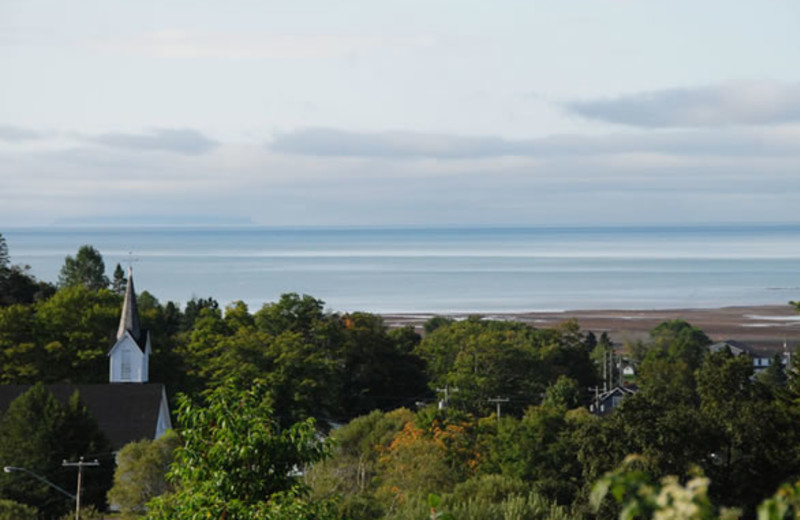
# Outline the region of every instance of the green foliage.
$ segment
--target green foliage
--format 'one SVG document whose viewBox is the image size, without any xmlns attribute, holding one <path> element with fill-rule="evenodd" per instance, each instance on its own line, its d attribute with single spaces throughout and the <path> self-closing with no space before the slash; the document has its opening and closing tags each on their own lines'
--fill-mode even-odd
<svg viewBox="0 0 800 520">
<path fill-rule="evenodd" d="M 102 458 L 100 469 L 87 472 L 83 496 L 84 503 L 103 506 L 113 464 L 108 446 L 94 421 L 90 419 L 76 393 L 65 406 L 61 405 L 42 384 L 37 384 L 14 400 L 0 421 L 0 461 L 5 465 L 24 468 L 49 480 L 63 488 L 72 488 L 74 484 L 74 474 L 62 471 L 61 464 L 63 460 L 74 460 L 81 456 Z M 22 472 L 0 473 L 0 497 L 41 508 L 39 513 L 48 518 L 70 509 L 71 501 L 50 487 Z"/>
<path fill-rule="evenodd" d="M 300 296 L 295 293 L 282 294 L 278 302 L 264 305 L 261 310 L 256 313 L 255 320 L 257 326 L 260 330 L 276 335 L 285 332 L 294 332 L 302 334 L 308 338 L 314 336 L 314 332 L 325 319 L 324 310 L 324 302 L 307 295 Z"/>
<path fill-rule="evenodd" d="M 575 456 L 578 449 L 574 441 L 574 433 L 583 423 L 585 417 L 566 412 L 565 408 L 559 407 L 541 406 L 529 408 L 521 420 L 506 417 L 501 420 L 497 429 L 497 434 L 490 441 L 490 448 L 482 469 L 527 482 L 540 494 L 561 503 L 571 503 L 583 483 L 582 476 L 582 469 Z"/>
<path fill-rule="evenodd" d="M 34 306 L 35 318 L 33 329 L 38 361 L 38 380 L 49 382 L 69 381 L 74 382 L 106 382 L 108 377 L 107 353 L 118 323 L 121 303 L 120 298 L 106 289 L 92 290 L 80 285 L 60 289 L 53 297 Z"/>
<path fill-rule="evenodd" d="M 670 360 L 681 360 L 685 362 L 691 371 L 700 367 L 703 359 L 708 351 L 707 347 L 711 345 L 711 341 L 703 331 L 682 320 L 671 320 L 660 324 L 651 331 L 651 338 L 653 343 L 652 352 L 664 352 Z"/>
<path fill-rule="evenodd" d="M 0 232 L 0 270 L 6 269 L 9 267 L 10 263 L 9 251 L 5 237 Z"/>
<path fill-rule="evenodd" d="M 26 304 L 45 299 L 54 293 L 55 288 L 50 284 L 37 281 L 35 277 L 29 273 L 29 266 L 11 265 L 8 249 L 5 239 L 0 232 L 0 308 L 16 304 Z"/>
<path fill-rule="evenodd" d="M 109 285 L 109 281 L 105 273 L 105 265 L 101 254 L 93 247 L 89 245 L 85 245 L 80 247 L 75 257 L 67 256 L 59 274 L 59 287 L 67 287 L 82 286 L 92 290 L 106 289 Z"/>
<path fill-rule="evenodd" d="M 581 389 L 576 381 L 566 376 L 562 375 L 553 383 L 546 388 L 543 404 L 552 407 L 561 407 L 565 409 L 571 409 L 580 406 L 585 400 L 586 393 Z"/>
<path fill-rule="evenodd" d="M 213 312 L 217 312 L 219 309 L 219 303 L 212 298 L 193 298 L 186 303 L 186 304 L 181 323 L 181 331 L 191 331 L 195 326 L 196 320 L 202 315 L 204 310 L 207 309 Z"/>
<path fill-rule="evenodd" d="M 634 456 L 626 457 L 621 467 L 614 471 L 608 473 L 594 485 L 591 497 L 591 503 L 595 510 L 599 510 L 603 502 L 608 496 L 621 505 L 618 518 L 624 520 L 657 518 L 661 519 L 710 520 L 717 517 L 717 512 L 708 495 L 709 479 L 702 476 L 694 476 L 683 486 L 675 476 L 667 476 L 656 482 L 647 473 L 637 466 L 641 458 Z"/>
<path fill-rule="evenodd" d="M 426 334 L 430 334 L 440 327 L 449 325 L 455 323 L 455 320 L 452 318 L 441 316 L 434 316 L 426 321 L 423 326 Z"/>
<path fill-rule="evenodd" d="M 772 358 L 769 366 L 765 369 L 758 376 L 759 381 L 769 387 L 774 391 L 781 393 L 786 386 L 788 381 L 788 376 L 785 369 L 783 356 L 780 354 L 775 354 Z"/>
<path fill-rule="evenodd" d="M 487 500 L 481 497 L 469 497 L 463 500 L 458 499 L 449 494 L 430 494 L 427 499 L 422 497 L 409 500 L 396 510 L 384 517 L 388 520 L 404 520 L 410 518 L 423 518 L 485 520 L 570 520 L 576 518 L 567 508 L 561 507 L 534 492 L 529 493 L 513 494 L 496 501 Z"/>
<path fill-rule="evenodd" d="M 467 320 L 442 326 L 426 336 L 416 351 L 426 362 L 432 388 L 458 388 L 458 392 L 452 394 L 450 405 L 457 409 L 480 415 L 489 414 L 493 408 L 487 399 L 499 396 L 511 399 L 503 409 L 518 417 L 527 406 L 539 403 L 546 387 L 564 374 L 574 378 L 582 388 L 595 383 L 595 372 L 584 346 L 584 342 L 576 323 L 570 322 L 554 329 L 540 331 L 524 324 L 484 320 L 472 318 Z"/>
<path fill-rule="evenodd" d="M 131 443 L 122 448 L 117 455 L 117 465 L 114 475 L 114 484 L 108 494 L 108 502 L 119 506 L 123 518 L 134 518 L 146 512 L 146 502 L 171 490 L 166 481 L 165 477 L 173 458 L 173 452 L 178 447 L 180 438 L 171 430 L 167 434 L 156 440 L 143 440 Z"/>
<path fill-rule="evenodd" d="M 400 336 L 401 344 L 396 343 L 397 337 L 390 336 L 381 316 L 365 313 L 353 313 L 344 317 L 344 329 L 342 333 L 342 343 L 339 351 L 342 363 L 342 391 L 341 400 L 346 416 L 358 416 L 376 409 L 388 410 L 403 406 L 413 405 L 415 401 L 424 398 L 428 393 L 423 361 L 415 354 L 406 352 L 408 345 L 404 336 Z"/>
<path fill-rule="evenodd" d="M 175 461 L 167 477 L 175 490 L 150 501 L 147 519 L 198 518 L 225 518 L 229 520 L 288 518 L 329 518 L 329 510 L 326 502 L 310 503 L 303 499 L 306 489 L 297 471 L 326 457 L 330 450 L 330 443 L 318 438 L 311 419 L 282 430 L 272 415 L 265 386 L 257 381 L 250 389 L 242 389 L 232 380 L 207 393 L 202 404 L 195 403 L 185 396 L 180 397 L 177 415 L 182 445 L 175 451 Z"/>
<path fill-rule="evenodd" d="M 125 293 L 127 283 L 127 279 L 124 271 L 118 262 L 113 273 L 113 277 L 111 283 L 111 288 L 112 292 L 121 296 Z"/>
<path fill-rule="evenodd" d="M 37 516 L 37 509 L 11 500 L 0 499 L 0 520 L 36 520 Z"/>
<path fill-rule="evenodd" d="M 774 495 L 761 503 L 758 508 L 758 520 L 782 520 L 800 517 L 800 480 L 792 484 L 788 483 L 781 486 Z"/>
</svg>

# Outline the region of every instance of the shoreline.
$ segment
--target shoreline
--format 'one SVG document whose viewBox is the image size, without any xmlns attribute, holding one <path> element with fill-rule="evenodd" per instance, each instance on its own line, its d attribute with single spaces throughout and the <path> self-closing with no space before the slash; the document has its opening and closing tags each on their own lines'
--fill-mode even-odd
<svg viewBox="0 0 800 520">
<path fill-rule="evenodd" d="M 522 322 L 539 328 L 548 328 L 569 319 L 577 319 L 582 331 L 592 331 L 598 336 L 605 331 L 615 343 L 620 344 L 628 341 L 647 340 L 651 329 L 664 321 L 682 319 L 701 329 L 714 341 L 732 339 L 748 343 L 760 352 L 771 353 L 782 351 L 784 342 L 792 352 L 800 343 L 800 313 L 788 304 L 776 305 L 755 305 L 712 308 L 643 309 L 621 309 L 474 313 L 381 313 L 389 327 L 412 325 L 420 332 L 425 322 L 432 316 L 443 316 L 459 320 L 475 314 L 491 319 Z"/>
</svg>

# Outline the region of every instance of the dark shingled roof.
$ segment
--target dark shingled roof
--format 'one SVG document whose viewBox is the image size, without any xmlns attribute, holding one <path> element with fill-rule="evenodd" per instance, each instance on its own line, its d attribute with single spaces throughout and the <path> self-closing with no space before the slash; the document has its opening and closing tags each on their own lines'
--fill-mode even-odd
<svg viewBox="0 0 800 520">
<path fill-rule="evenodd" d="M 161 401 L 165 385 L 156 383 L 144 384 L 139 383 L 125 384 L 80 384 L 76 385 L 62 384 L 46 385 L 47 389 L 61 402 L 65 404 L 77 389 L 82 400 L 115 451 L 131 442 L 155 437 Z M 0 385 L 0 410 L 4 413 L 14 399 L 29 389 L 32 385 Z"/>
</svg>

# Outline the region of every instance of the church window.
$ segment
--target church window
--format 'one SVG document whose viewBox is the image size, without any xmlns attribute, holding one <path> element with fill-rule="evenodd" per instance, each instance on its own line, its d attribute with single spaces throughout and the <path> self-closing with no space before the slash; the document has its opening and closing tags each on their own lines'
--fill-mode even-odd
<svg viewBox="0 0 800 520">
<path fill-rule="evenodd" d="M 121 367 L 120 376 L 121 380 L 126 381 L 131 380 L 132 369 L 131 364 L 131 353 L 129 347 L 124 347 L 121 352 Z"/>
</svg>

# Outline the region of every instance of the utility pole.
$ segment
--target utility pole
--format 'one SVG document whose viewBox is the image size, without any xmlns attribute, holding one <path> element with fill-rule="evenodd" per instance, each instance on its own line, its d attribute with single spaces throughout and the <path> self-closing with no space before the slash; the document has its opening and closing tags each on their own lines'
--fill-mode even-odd
<svg viewBox="0 0 800 520">
<path fill-rule="evenodd" d="M 75 520 L 80 520 L 80 503 L 83 467 L 98 467 L 100 464 L 97 459 L 91 462 L 84 462 L 84 458 L 81 456 L 78 462 L 69 462 L 63 459 L 62 467 L 78 467 L 77 486 L 77 491 L 75 496 L 76 504 Z"/>
<path fill-rule="evenodd" d="M 509 402 L 509 398 L 502 398 L 498 396 L 498 397 L 494 398 L 490 398 L 487 400 L 491 403 L 496 403 L 497 409 L 497 416 L 498 424 L 501 416 L 501 403 L 505 403 Z"/>
<path fill-rule="evenodd" d="M 458 392 L 459 388 L 455 387 L 451 389 L 448 384 L 443 388 L 436 388 L 437 392 L 444 392 L 444 399 L 439 402 L 439 409 L 445 408 L 449 406 L 450 396 L 450 392 Z"/>
</svg>

